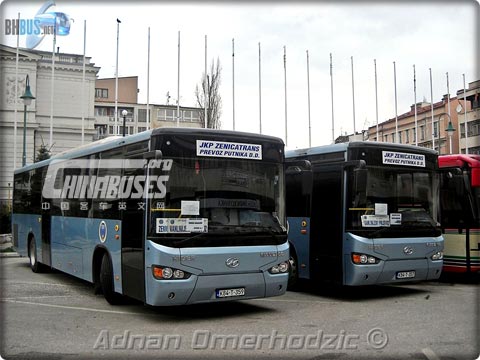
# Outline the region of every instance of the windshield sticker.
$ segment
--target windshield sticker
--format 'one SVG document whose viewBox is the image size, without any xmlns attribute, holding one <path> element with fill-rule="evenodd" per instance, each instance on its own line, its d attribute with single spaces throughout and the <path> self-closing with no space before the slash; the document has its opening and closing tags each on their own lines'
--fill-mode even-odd
<svg viewBox="0 0 480 360">
<path fill-rule="evenodd" d="M 391 213 L 390 216 L 390 225 L 401 225 L 402 221 L 402 214 L 400 213 Z"/>
<path fill-rule="evenodd" d="M 425 155 L 413 154 L 407 153 L 403 153 L 388 151 L 382 151 L 383 163 L 384 164 L 392 165 L 409 166 L 422 167 L 426 167 L 425 160 Z"/>
<path fill-rule="evenodd" d="M 186 201 L 182 200 L 181 203 L 181 215 L 194 216 L 199 215 L 200 211 L 200 202 L 198 201 Z"/>
<path fill-rule="evenodd" d="M 218 157 L 245 159 L 262 160 L 262 145 L 256 144 L 251 144 L 228 142 L 201 140 L 196 140 L 196 152 L 197 156 Z"/>
<path fill-rule="evenodd" d="M 390 227 L 390 217 L 387 215 L 362 215 L 361 218 L 362 223 L 362 227 Z"/>
<path fill-rule="evenodd" d="M 388 204 L 384 203 L 375 203 L 375 215 L 388 215 Z"/>
<path fill-rule="evenodd" d="M 199 233 L 208 233 L 208 218 L 156 218 L 156 233 L 159 234 L 182 233 L 190 233 L 194 232 Z"/>
<path fill-rule="evenodd" d="M 249 209 L 260 210 L 260 201 L 251 199 L 236 199 L 214 198 L 210 198 L 208 199 L 202 199 L 202 208 L 228 208 L 245 209 Z"/>
</svg>

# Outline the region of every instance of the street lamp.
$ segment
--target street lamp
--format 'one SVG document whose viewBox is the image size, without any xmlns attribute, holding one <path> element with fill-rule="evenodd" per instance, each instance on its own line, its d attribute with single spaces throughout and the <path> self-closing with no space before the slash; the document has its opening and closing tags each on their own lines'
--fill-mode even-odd
<svg viewBox="0 0 480 360">
<path fill-rule="evenodd" d="M 31 104 L 32 100 L 36 99 L 35 98 L 30 91 L 29 78 L 28 73 L 26 76 L 26 85 L 24 94 L 20 97 L 23 101 L 24 105 L 24 115 L 23 136 L 23 151 L 22 162 L 22 166 L 26 166 L 26 128 L 27 110 L 27 106 Z"/>
<path fill-rule="evenodd" d="M 122 109 L 123 123 L 123 137 L 125 137 L 125 131 L 126 121 L 126 117 L 128 113 L 128 111 L 124 109 L 123 111 Z"/>
<path fill-rule="evenodd" d="M 449 121 L 446 129 L 445 130 L 447 133 L 449 137 L 450 154 L 452 154 L 452 140 L 453 132 L 457 130 L 453 127 L 450 116 L 449 117 Z"/>
</svg>

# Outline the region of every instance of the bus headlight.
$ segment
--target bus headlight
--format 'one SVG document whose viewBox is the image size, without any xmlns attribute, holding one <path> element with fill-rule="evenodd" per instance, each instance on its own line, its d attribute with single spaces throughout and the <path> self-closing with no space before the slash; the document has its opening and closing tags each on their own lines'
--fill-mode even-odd
<svg viewBox="0 0 480 360">
<path fill-rule="evenodd" d="M 164 267 L 156 265 L 152 265 L 152 273 L 155 279 L 162 280 L 174 280 L 185 279 L 189 278 L 191 274 L 178 269 L 174 269 L 169 267 Z"/>
<path fill-rule="evenodd" d="M 353 253 L 352 254 L 352 262 L 355 264 L 360 265 L 378 264 L 381 260 L 373 256 L 365 254 Z"/>
<path fill-rule="evenodd" d="M 288 262 L 283 262 L 281 263 L 276 265 L 269 269 L 269 273 L 274 274 L 284 273 L 288 272 L 289 267 Z"/>
<path fill-rule="evenodd" d="M 442 260 L 443 258 L 443 251 L 439 251 L 437 252 L 431 256 L 431 259 L 434 260 Z"/>
</svg>

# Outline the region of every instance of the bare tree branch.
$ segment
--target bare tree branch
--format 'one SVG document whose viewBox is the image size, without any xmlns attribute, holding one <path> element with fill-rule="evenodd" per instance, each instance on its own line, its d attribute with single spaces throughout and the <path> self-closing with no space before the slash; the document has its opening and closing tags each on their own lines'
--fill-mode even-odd
<svg viewBox="0 0 480 360">
<path fill-rule="evenodd" d="M 222 103 L 220 92 L 219 92 L 221 80 L 221 66 L 218 57 L 215 66 L 215 61 L 212 61 L 209 74 L 203 74 L 201 82 L 201 92 L 199 89 L 199 85 L 196 86 L 195 93 L 198 107 L 204 109 L 206 101 L 207 105 L 207 128 L 219 129 L 221 126 L 220 120 Z M 203 125 L 205 122 L 205 115 L 204 111 L 200 111 L 200 119 Z"/>
</svg>

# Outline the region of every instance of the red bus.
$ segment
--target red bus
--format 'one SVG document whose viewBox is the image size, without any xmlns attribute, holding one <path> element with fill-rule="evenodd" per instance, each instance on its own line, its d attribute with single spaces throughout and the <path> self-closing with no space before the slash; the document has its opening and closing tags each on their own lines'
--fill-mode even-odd
<svg viewBox="0 0 480 360">
<path fill-rule="evenodd" d="M 440 199 L 441 221 L 445 239 L 444 258 L 444 266 L 443 271 L 447 273 L 461 273 L 474 274 L 480 272 L 480 155 L 473 155 L 458 154 L 439 156 L 439 169 L 441 174 L 440 189 Z"/>
</svg>

